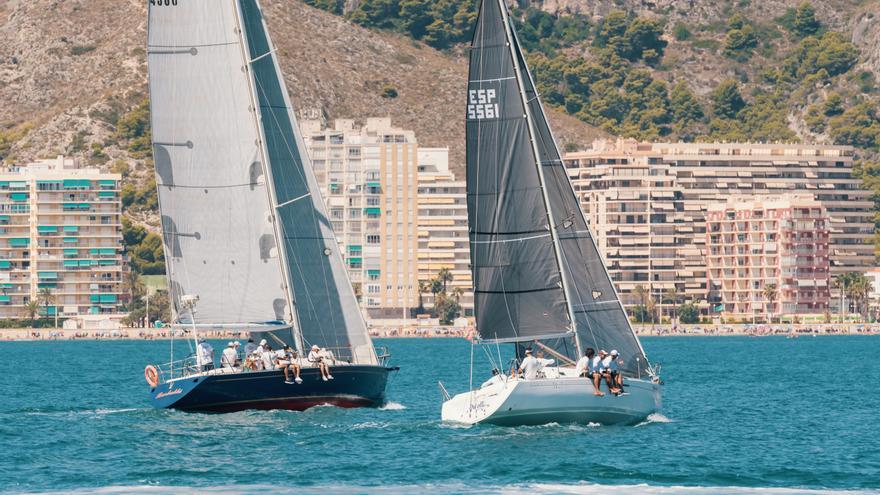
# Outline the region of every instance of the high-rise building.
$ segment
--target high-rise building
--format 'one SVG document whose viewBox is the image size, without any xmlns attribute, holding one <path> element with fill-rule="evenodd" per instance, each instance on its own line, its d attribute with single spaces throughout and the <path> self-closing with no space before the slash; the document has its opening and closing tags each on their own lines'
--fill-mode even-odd
<svg viewBox="0 0 880 495">
<path fill-rule="evenodd" d="M 368 316 L 375 319 L 404 318 L 418 305 L 418 217 L 417 200 L 418 178 L 418 145 L 413 132 L 394 128 L 389 118 L 370 118 L 360 127 L 352 120 L 337 120 L 332 128 L 326 128 L 318 120 L 306 120 L 301 123 L 305 142 L 313 162 L 314 170 L 328 207 L 330 218 L 345 258 L 351 280 Z"/>
<path fill-rule="evenodd" d="M 465 182 L 455 180 L 449 169 L 448 148 L 420 148 L 412 131 L 394 128 L 389 118 L 370 118 L 362 126 L 351 120 L 336 120 L 332 127 L 325 127 L 320 120 L 304 120 L 301 124 L 305 142 L 320 186 L 356 292 L 368 316 L 374 320 L 398 321 L 410 319 L 420 304 L 428 310 L 433 306 L 433 293 L 428 289 L 420 294 L 420 288 L 446 268 L 452 279 L 447 281 L 448 296 L 457 297 L 465 315 L 472 314 L 473 300 L 470 275 Z"/>
<path fill-rule="evenodd" d="M 24 167 L 0 170 L 0 318 L 25 318 L 25 305 L 30 301 L 41 301 L 40 313 L 46 316 L 65 316 L 118 314 L 125 295 L 124 274 L 127 269 L 124 261 L 121 220 L 120 175 L 103 173 L 96 168 L 78 168 L 73 160 L 58 157 L 54 160 L 43 160 Z M 46 290 L 51 297 L 48 305 L 42 295 Z"/>
<path fill-rule="evenodd" d="M 874 230 L 871 212 L 870 192 L 860 188 L 860 181 L 852 176 L 853 148 L 846 146 L 826 146 L 791 144 L 717 143 L 640 143 L 632 140 L 596 141 L 591 151 L 566 154 L 565 160 L 577 192 L 621 296 L 627 305 L 640 304 L 640 285 L 664 309 L 672 309 L 673 301 L 694 300 L 708 314 L 720 303 L 720 295 L 709 286 L 706 265 L 706 213 L 710 205 L 725 202 L 732 196 L 776 196 L 788 193 L 807 193 L 820 203 L 829 217 L 829 250 L 831 274 L 866 270 L 874 264 L 873 247 L 869 244 Z"/>
<path fill-rule="evenodd" d="M 822 315 L 829 310 L 830 291 L 829 222 L 825 208 L 811 196 L 785 195 L 780 197 L 732 198 L 726 202 L 709 206 L 707 214 L 707 266 L 709 287 L 721 297 L 716 309 L 723 316 L 746 320 L 758 318 L 767 322 L 766 316 L 803 314 Z"/>
<path fill-rule="evenodd" d="M 445 268 L 452 278 L 448 283 L 447 292 L 450 297 L 458 297 L 464 316 L 473 315 L 473 299 L 469 244 L 466 186 L 465 181 L 457 181 L 449 169 L 448 148 L 421 148 L 418 152 L 418 170 L 419 264 L 418 280 L 422 284 L 428 284 Z M 429 287 L 422 294 L 424 308 L 432 308 L 434 304 L 433 294 Z"/>
</svg>

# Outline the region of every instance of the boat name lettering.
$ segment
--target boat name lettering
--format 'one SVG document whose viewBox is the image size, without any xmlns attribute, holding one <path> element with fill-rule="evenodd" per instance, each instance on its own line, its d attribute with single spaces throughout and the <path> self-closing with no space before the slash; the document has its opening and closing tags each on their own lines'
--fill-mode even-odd
<svg viewBox="0 0 880 495">
<path fill-rule="evenodd" d="M 495 89 L 477 89 L 468 91 L 468 118 L 480 120 L 485 119 L 494 119 L 500 117 L 499 105 L 497 102 L 497 94 Z"/>
<path fill-rule="evenodd" d="M 178 0 L 150 0 L 150 5 L 157 6 L 177 6 L 178 4 Z"/>
<path fill-rule="evenodd" d="M 183 393 L 183 391 L 180 387 L 176 389 L 170 390 L 166 392 L 160 393 L 155 396 L 155 399 L 159 399 L 175 395 L 179 395 Z"/>
</svg>

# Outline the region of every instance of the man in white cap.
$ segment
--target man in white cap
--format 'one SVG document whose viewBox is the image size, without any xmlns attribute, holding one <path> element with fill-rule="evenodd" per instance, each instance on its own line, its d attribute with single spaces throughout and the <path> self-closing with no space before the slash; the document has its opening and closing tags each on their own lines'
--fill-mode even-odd
<svg viewBox="0 0 880 495">
<path fill-rule="evenodd" d="M 555 361 L 551 359 L 537 358 L 533 356 L 531 348 L 527 348 L 524 352 L 524 357 L 520 365 L 519 370 L 523 375 L 524 379 L 529 380 L 533 380 L 538 378 L 539 373 L 544 366 L 551 364 Z"/>
<path fill-rule="evenodd" d="M 203 338 L 201 336 L 198 340 L 197 353 L 197 361 L 203 372 L 214 368 L 214 354 L 213 347 Z"/>
<path fill-rule="evenodd" d="M 615 383 L 616 378 L 612 374 L 612 365 L 617 366 L 616 359 L 616 355 L 609 354 L 604 350 L 600 350 L 601 362 L 601 374 L 604 376 L 610 392 L 616 395 L 619 395 L 620 391 Z M 616 354 L 617 351 L 611 351 Z"/>
<path fill-rule="evenodd" d="M 620 357 L 617 350 L 612 350 L 610 353 L 607 368 L 613 383 L 617 389 L 619 394 L 623 394 L 623 378 L 619 370 L 619 361 Z"/>
<path fill-rule="evenodd" d="M 324 360 L 321 355 L 321 350 L 317 345 L 313 345 L 308 355 L 308 361 L 314 366 L 318 367 L 321 372 L 321 377 L 323 381 L 333 380 L 333 377 L 330 373 L 329 365 Z"/>
<path fill-rule="evenodd" d="M 235 342 L 229 342 L 227 346 L 223 351 L 221 355 L 221 364 L 222 368 L 227 369 L 233 369 L 236 363 L 237 359 L 237 353 L 235 349 Z"/>
</svg>

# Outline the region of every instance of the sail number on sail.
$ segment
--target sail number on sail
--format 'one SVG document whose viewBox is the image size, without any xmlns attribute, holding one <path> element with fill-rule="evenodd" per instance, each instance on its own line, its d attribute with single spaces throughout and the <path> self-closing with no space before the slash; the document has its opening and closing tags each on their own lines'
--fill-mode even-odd
<svg viewBox="0 0 880 495">
<path fill-rule="evenodd" d="M 178 0 L 150 0 L 150 4 L 156 6 L 177 6 L 178 4 Z"/>
<path fill-rule="evenodd" d="M 468 118 L 472 120 L 475 119 L 494 119 L 500 117 L 499 106 L 497 102 L 496 89 L 480 89 L 478 90 L 469 90 Z"/>
</svg>

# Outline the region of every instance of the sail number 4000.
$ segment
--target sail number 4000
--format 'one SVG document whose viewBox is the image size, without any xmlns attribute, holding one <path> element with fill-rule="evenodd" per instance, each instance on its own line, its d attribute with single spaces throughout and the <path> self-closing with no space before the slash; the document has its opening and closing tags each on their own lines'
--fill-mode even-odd
<svg viewBox="0 0 880 495">
<path fill-rule="evenodd" d="M 178 4 L 178 0 L 150 0 L 150 4 L 156 6 L 177 6 Z"/>
<path fill-rule="evenodd" d="M 492 119 L 500 117 L 499 105 L 496 102 L 497 98 L 495 89 L 482 89 L 478 90 L 469 90 L 468 95 L 468 119 Z"/>
</svg>

